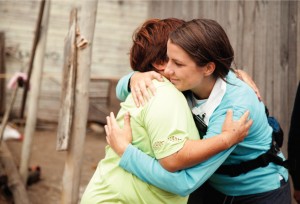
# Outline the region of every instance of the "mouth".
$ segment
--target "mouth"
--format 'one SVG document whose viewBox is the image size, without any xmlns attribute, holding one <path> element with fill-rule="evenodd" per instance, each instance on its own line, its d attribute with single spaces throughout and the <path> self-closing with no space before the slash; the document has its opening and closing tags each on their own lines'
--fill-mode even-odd
<svg viewBox="0 0 300 204">
<path fill-rule="evenodd" d="M 178 79 L 170 78 L 171 83 L 173 83 L 173 84 L 178 82 L 179 80 Z"/>
</svg>

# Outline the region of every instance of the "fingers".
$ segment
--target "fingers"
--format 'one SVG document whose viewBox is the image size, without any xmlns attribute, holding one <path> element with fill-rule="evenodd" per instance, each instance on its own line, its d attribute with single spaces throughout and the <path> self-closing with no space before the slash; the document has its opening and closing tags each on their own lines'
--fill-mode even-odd
<svg viewBox="0 0 300 204">
<path fill-rule="evenodd" d="M 132 92 L 132 96 L 136 106 L 139 107 L 140 107 L 140 105 L 136 91 L 137 93 L 137 90 L 136 89 L 132 89 L 132 90 L 131 94 Z"/>
<path fill-rule="evenodd" d="M 151 71 L 150 74 L 152 77 L 152 79 L 157 79 L 159 81 L 163 82 L 163 78 L 162 75 L 154 71 Z"/>
<path fill-rule="evenodd" d="M 113 112 L 110 112 L 110 122 L 113 128 L 117 126 L 117 123 Z"/>
<path fill-rule="evenodd" d="M 243 80 L 243 78 L 241 74 L 239 69 L 236 69 L 235 72 L 236 76 L 240 79 Z"/>
<path fill-rule="evenodd" d="M 253 124 L 253 120 L 251 119 L 247 121 L 246 125 L 245 125 L 248 130 L 249 130 L 249 129 L 252 125 Z"/>
<path fill-rule="evenodd" d="M 133 93 L 135 96 L 136 100 L 136 104 L 144 106 L 146 102 L 150 100 L 151 98 L 151 96 L 148 90 L 149 89 L 152 95 L 154 95 L 156 91 L 156 89 L 154 85 L 150 79 L 145 79 L 134 85 L 133 86 Z M 139 107 L 138 105 L 137 107 Z"/>
<path fill-rule="evenodd" d="M 107 125 L 106 124 L 108 133 L 112 132 L 111 131 L 111 127 L 112 129 L 111 125 L 110 118 L 109 116 L 106 117 Z"/>
<path fill-rule="evenodd" d="M 148 89 L 148 86 L 152 84 L 152 81 L 148 80 L 144 80 L 146 81 L 142 81 L 139 83 L 140 93 L 143 99 L 143 102 L 150 100 L 151 96 L 150 97 L 147 87 Z"/>
<path fill-rule="evenodd" d="M 150 94 L 155 95 L 156 89 L 153 83 L 152 82 L 153 79 L 157 79 L 159 81 L 163 81 L 163 76 L 158 73 L 154 71 L 149 71 L 151 72 L 147 72 L 141 73 L 137 72 L 132 75 L 130 84 L 132 93 L 133 99 L 137 107 L 140 107 L 140 105 L 144 106 L 146 102 L 150 100 L 151 96 L 152 95 Z"/>
<path fill-rule="evenodd" d="M 262 97 L 258 89 L 255 91 L 255 92 L 258 97 L 259 101 L 262 101 Z"/>
<path fill-rule="evenodd" d="M 108 127 L 106 124 L 104 127 L 106 134 L 106 140 L 109 145 L 110 145 L 110 133 L 108 129 Z"/>
<path fill-rule="evenodd" d="M 241 116 L 240 121 L 243 122 L 244 122 L 248 120 L 250 113 L 248 110 Z"/>
<path fill-rule="evenodd" d="M 253 123 L 253 120 L 251 119 L 249 119 L 250 113 L 248 110 L 241 116 L 240 121 L 242 124 L 240 125 L 243 125 L 244 129 L 245 135 L 248 135 L 249 130 Z"/>
<path fill-rule="evenodd" d="M 146 85 L 150 91 L 152 95 L 155 95 L 156 91 L 156 89 L 153 83 L 151 82 L 153 81 L 146 81 Z M 151 96 L 148 94 L 150 96 L 146 99 L 149 100 L 150 100 Z M 146 92 L 148 93 L 148 91 Z"/>
<path fill-rule="evenodd" d="M 250 86 L 254 91 L 260 101 L 262 101 L 262 97 L 260 93 L 258 88 L 254 82 L 255 81 L 250 80 L 249 83 Z"/>
<path fill-rule="evenodd" d="M 233 118 L 232 119 L 233 115 L 233 111 L 230 109 L 228 110 L 227 111 L 225 119 L 225 123 L 231 122 Z"/>
<path fill-rule="evenodd" d="M 137 86 L 134 90 L 136 96 L 136 100 L 137 100 L 136 104 L 141 105 L 143 106 L 145 103 L 143 95 L 141 89 L 138 87 Z M 138 105 L 137 107 L 139 107 Z"/>
</svg>

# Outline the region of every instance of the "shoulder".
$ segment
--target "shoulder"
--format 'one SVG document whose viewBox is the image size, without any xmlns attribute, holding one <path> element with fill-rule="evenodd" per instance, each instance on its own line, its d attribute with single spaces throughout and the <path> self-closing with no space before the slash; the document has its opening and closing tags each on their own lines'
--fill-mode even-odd
<svg viewBox="0 0 300 204">
<path fill-rule="evenodd" d="M 224 99 L 226 102 L 231 104 L 235 106 L 247 106 L 258 105 L 260 102 L 258 98 L 253 89 L 244 82 L 238 78 L 236 76 L 233 72 L 229 72 L 228 77 L 227 75 L 226 89 L 226 93 L 224 97 Z"/>
<path fill-rule="evenodd" d="M 183 100 L 186 104 L 186 100 L 182 92 L 181 92 L 167 79 L 165 77 L 163 82 L 162 82 L 155 80 L 153 80 L 153 83 L 156 89 L 156 93 L 154 97 L 156 101 L 157 100 L 171 101 L 175 102 L 177 102 L 173 100 L 176 99 L 183 103 Z"/>
</svg>

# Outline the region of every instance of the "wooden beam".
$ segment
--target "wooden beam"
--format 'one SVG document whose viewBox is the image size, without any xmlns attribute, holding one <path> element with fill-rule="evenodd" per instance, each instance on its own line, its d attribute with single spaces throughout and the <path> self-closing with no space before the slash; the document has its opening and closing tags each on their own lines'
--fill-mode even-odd
<svg viewBox="0 0 300 204">
<path fill-rule="evenodd" d="M 11 100 L 9 104 L 9 106 L 5 113 L 1 123 L 0 130 L 0 142 L 1 144 L 2 140 L 5 128 L 7 124 L 11 110 L 15 102 L 16 97 L 18 89 L 18 87 L 17 85 L 13 91 L 11 98 Z"/>
<path fill-rule="evenodd" d="M 24 90 L 22 100 L 20 116 L 21 120 L 24 116 L 25 106 L 26 105 L 27 93 L 28 93 L 31 76 L 35 55 L 36 50 L 40 39 L 40 37 L 42 26 L 42 21 L 44 10 L 45 4 L 45 0 L 42 0 L 41 3 L 39 12 L 38 17 L 38 21 L 37 21 L 35 33 L 33 45 L 30 58 L 28 73 L 28 77 L 27 81 L 24 86 Z"/>
<path fill-rule="evenodd" d="M 94 34 L 97 10 L 98 2 L 97 0 L 91 0 L 89 1 L 78 1 L 77 12 L 78 10 L 78 22 L 76 43 L 77 49 L 77 62 L 76 83 L 76 87 L 74 109 L 74 115 L 72 125 L 70 143 L 67 153 L 63 178 L 62 199 L 62 203 L 67 204 L 78 203 L 79 195 L 79 190 L 84 146 L 86 131 L 88 110 L 89 106 L 89 87 L 91 66 L 92 44 Z"/>
<path fill-rule="evenodd" d="M 14 160 L 5 142 L 1 142 L 0 155 L 0 162 L 1 162 L 8 177 L 8 186 L 12 192 L 14 201 L 15 204 L 30 204 L 30 203 L 25 186 L 23 182 L 16 166 L 14 162 Z"/>
<path fill-rule="evenodd" d="M 75 42 L 76 38 L 77 16 L 77 10 L 73 9 L 71 12 L 71 24 L 69 32 L 65 42 L 64 64 L 63 71 L 63 79 L 61 97 L 61 102 L 58 123 L 57 138 L 57 142 L 56 149 L 60 151 L 61 150 L 67 150 L 69 142 L 70 137 L 73 118 L 74 108 L 74 95 L 75 91 L 76 69 L 77 63 L 76 51 L 77 53 Z"/>
<path fill-rule="evenodd" d="M 35 68 L 33 71 L 33 76 L 31 82 L 33 84 L 30 91 L 28 109 L 28 115 L 26 119 L 26 124 L 24 134 L 25 137 L 23 142 L 21 160 L 20 169 L 20 173 L 24 183 L 26 183 L 28 175 L 28 166 L 30 158 L 33 135 L 35 131 L 36 123 L 37 119 L 38 101 L 40 92 L 41 84 L 42 72 L 44 64 L 44 58 L 46 46 L 47 32 L 49 19 L 50 7 L 50 1 L 45 2 L 45 12 L 43 13 L 42 28 L 40 35 L 40 39 L 37 48 L 34 64 Z"/>
<path fill-rule="evenodd" d="M 6 72 L 5 67 L 5 36 L 4 32 L 0 32 L 0 75 L 5 75 Z M 5 99 L 6 93 L 5 82 L 5 78 L 0 78 L 0 115 L 3 115 L 5 111 Z"/>
</svg>

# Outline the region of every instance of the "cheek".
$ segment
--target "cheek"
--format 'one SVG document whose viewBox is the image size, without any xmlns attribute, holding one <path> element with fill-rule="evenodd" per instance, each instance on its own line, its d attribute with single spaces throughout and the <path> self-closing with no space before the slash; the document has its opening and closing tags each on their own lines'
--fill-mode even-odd
<svg viewBox="0 0 300 204">
<path fill-rule="evenodd" d="M 203 78 L 203 74 L 197 70 L 198 71 L 190 72 L 188 76 L 186 76 L 186 80 L 187 78 L 186 82 L 192 87 L 198 84 L 202 81 Z"/>
</svg>

